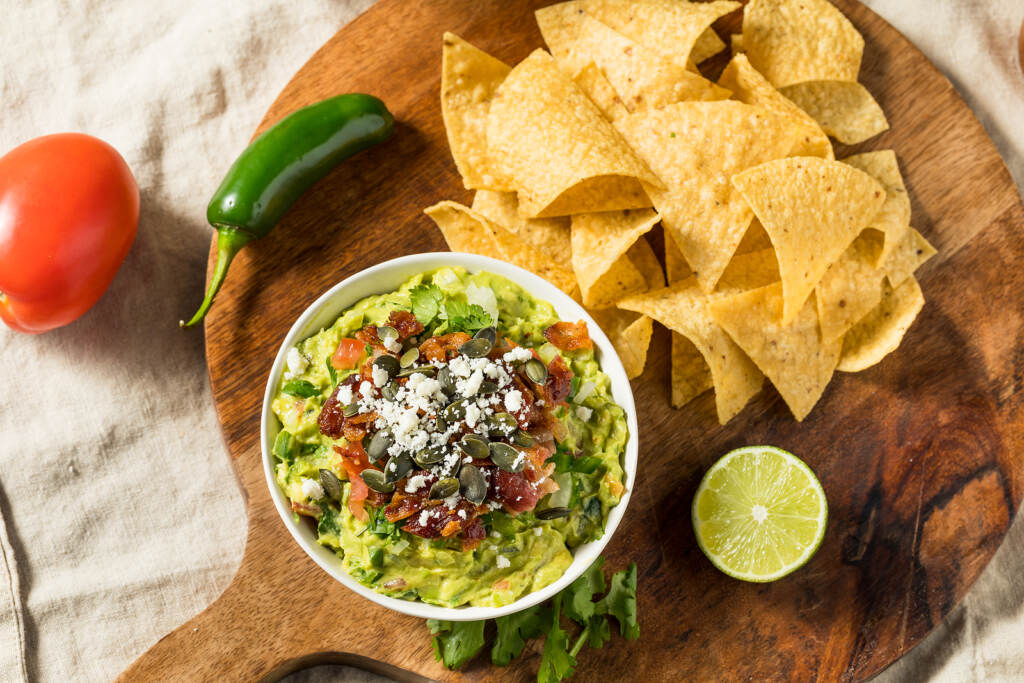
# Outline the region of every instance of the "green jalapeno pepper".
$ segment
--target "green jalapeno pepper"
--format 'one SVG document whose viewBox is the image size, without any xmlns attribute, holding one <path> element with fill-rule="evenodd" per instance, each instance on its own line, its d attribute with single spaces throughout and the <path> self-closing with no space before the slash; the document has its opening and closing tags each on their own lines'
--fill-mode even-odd
<svg viewBox="0 0 1024 683">
<path fill-rule="evenodd" d="M 207 313 L 235 255 L 247 244 L 268 234 L 291 205 L 312 185 L 322 178 L 341 161 L 390 137 L 394 127 L 394 118 L 379 98 L 364 94 L 344 94 L 327 99 L 294 112 L 253 140 L 231 167 L 207 207 L 207 220 L 218 232 L 218 256 L 215 270 L 202 304 L 190 321 L 181 323 L 184 328 L 199 324 Z"/>
</svg>

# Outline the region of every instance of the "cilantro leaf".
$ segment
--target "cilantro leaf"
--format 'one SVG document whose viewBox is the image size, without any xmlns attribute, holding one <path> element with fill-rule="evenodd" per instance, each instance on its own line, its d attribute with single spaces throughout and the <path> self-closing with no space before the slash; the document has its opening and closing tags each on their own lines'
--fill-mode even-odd
<svg viewBox="0 0 1024 683">
<path fill-rule="evenodd" d="M 318 535 L 333 535 L 340 536 L 341 532 L 336 514 L 328 505 L 320 504 L 321 512 L 317 527 Z"/>
<path fill-rule="evenodd" d="M 609 641 L 611 636 L 609 623 L 604 614 L 605 607 L 603 601 L 599 604 L 600 614 L 596 614 L 589 620 L 588 625 L 584 632 L 587 634 L 587 644 L 593 648 L 601 648 L 605 642 Z"/>
<path fill-rule="evenodd" d="M 292 434 L 286 430 L 281 430 L 276 437 L 272 449 L 274 454 L 278 459 L 287 464 L 291 464 L 293 460 L 290 453 L 292 440 Z"/>
<path fill-rule="evenodd" d="M 491 651 L 491 662 L 498 666 L 506 666 L 516 657 L 520 655 L 526 644 L 527 640 L 538 637 L 543 634 L 550 619 L 549 610 L 539 606 L 535 606 L 520 612 L 496 619 L 497 633 L 495 641 Z"/>
<path fill-rule="evenodd" d="M 443 295 L 440 289 L 434 284 L 416 286 L 410 292 L 410 298 L 412 311 L 417 320 L 426 327 L 439 315 Z"/>
<path fill-rule="evenodd" d="M 282 392 L 291 395 L 304 398 L 308 398 L 319 395 L 320 391 L 315 385 L 306 380 L 292 380 L 284 384 L 282 388 Z"/>
<path fill-rule="evenodd" d="M 454 299 L 450 299 L 444 302 L 444 310 L 449 332 L 459 331 L 472 332 L 494 324 L 491 317 L 481 306 Z"/>
<path fill-rule="evenodd" d="M 337 372 L 332 363 L 331 357 L 329 355 L 326 361 L 326 366 L 330 379 L 332 387 L 336 386 L 338 382 Z"/>
<path fill-rule="evenodd" d="M 586 626 L 589 620 L 595 615 L 597 606 L 593 601 L 593 595 L 604 592 L 605 586 L 603 571 L 604 557 L 598 557 L 589 568 L 568 586 L 562 594 L 563 606 L 566 616 L 574 620 L 582 626 Z"/>
<path fill-rule="evenodd" d="M 456 622 L 427 619 L 427 626 L 431 634 L 435 635 L 433 644 L 435 657 L 438 661 L 443 661 L 444 665 L 450 669 L 455 669 L 461 667 L 479 653 L 484 644 L 484 631 L 485 621 Z"/>
<path fill-rule="evenodd" d="M 588 456 L 577 458 L 567 450 L 557 449 L 555 453 L 548 457 L 545 462 L 554 464 L 557 472 L 575 472 L 585 474 L 591 474 L 602 464 L 601 459 L 597 456 Z"/>
<path fill-rule="evenodd" d="M 604 600 L 608 613 L 616 618 L 619 623 L 621 636 L 633 640 L 639 638 L 639 628 L 637 620 L 636 594 L 637 576 L 637 568 L 635 563 L 631 563 L 627 569 L 615 573 L 611 579 L 609 591 Z"/>
<path fill-rule="evenodd" d="M 549 629 L 544 644 L 540 666 L 537 676 L 538 683 L 557 683 L 572 675 L 577 662 L 568 650 L 568 634 L 560 625 L 561 600 L 559 595 L 554 598 L 554 608 Z"/>
</svg>

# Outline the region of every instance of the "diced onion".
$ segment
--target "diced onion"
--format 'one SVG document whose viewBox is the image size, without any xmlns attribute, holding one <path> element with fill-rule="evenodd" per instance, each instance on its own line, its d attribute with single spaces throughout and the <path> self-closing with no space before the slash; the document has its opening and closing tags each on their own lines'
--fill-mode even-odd
<svg viewBox="0 0 1024 683">
<path fill-rule="evenodd" d="M 496 297 L 493 291 L 490 287 L 477 285 L 471 282 L 466 286 L 466 295 L 468 303 L 477 305 L 484 309 L 491 317 L 492 324 L 496 325 L 498 321 L 498 307 Z"/>
<path fill-rule="evenodd" d="M 580 386 L 573 400 L 576 404 L 581 404 L 592 394 L 596 387 L 594 383 L 588 380 Z"/>
</svg>

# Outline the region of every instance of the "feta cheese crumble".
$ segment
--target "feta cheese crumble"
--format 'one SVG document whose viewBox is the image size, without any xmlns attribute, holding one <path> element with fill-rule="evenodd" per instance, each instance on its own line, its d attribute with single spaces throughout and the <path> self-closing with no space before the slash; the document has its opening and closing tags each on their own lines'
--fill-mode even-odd
<svg viewBox="0 0 1024 683">
<path fill-rule="evenodd" d="M 523 347 L 517 347 L 503 354 L 502 358 L 505 362 L 510 363 L 524 362 L 529 360 L 534 357 L 530 349 Z"/>
<path fill-rule="evenodd" d="M 297 347 L 293 347 L 289 349 L 286 359 L 287 370 L 285 374 L 285 380 L 291 380 L 305 372 L 309 365 L 309 360 L 301 353 Z"/>
<path fill-rule="evenodd" d="M 322 486 L 319 482 L 309 478 L 301 478 L 301 488 L 303 495 L 312 500 L 318 500 L 324 497 L 324 491 Z"/>
<path fill-rule="evenodd" d="M 498 555 L 496 559 L 496 567 L 500 569 L 505 569 L 510 567 L 511 563 L 509 559 L 502 555 Z"/>
<path fill-rule="evenodd" d="M 523 399 L 521 391 L 517 389 L 513 389 L 505 394 L 504 401 L 505 408 L 511 413 L 519 411 L 523 406 Z"/>
</svg>

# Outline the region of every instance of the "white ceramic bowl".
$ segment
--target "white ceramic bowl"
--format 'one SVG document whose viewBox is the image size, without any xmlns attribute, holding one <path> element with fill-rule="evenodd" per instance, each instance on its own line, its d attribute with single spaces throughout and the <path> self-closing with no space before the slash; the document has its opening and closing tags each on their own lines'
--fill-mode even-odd
<svg viewBox="0 0 1024 683">
<path fill-rule="evenodd" d="M 382 263 L 357 273 L 328 290 L 306 309 L 285 336 L 272 368 L 265 393 L 261 423 L 261 442 L 263 463 L 270 494 L 286 527 L 305 552 L 329 574 L 351 590 L 384 607 L 416 617 L 460 621 L 488 619 L 511 614 L 544 601 L 559 592 L 580 575 L 600 554 L 614 533 L 625 512 L 635 480 L 638 454 L 636 413 L 630 385 L 620 360 L 607 337 L 579 304 L 545 280 L 518 267 L 490 258 L 464 253 L 440 252 L 406 256 Z M 624 458 L 626 490 L 619 505 L 610 510 L 603 538 L 576 547 L 573 562 L 562 577 L 544 588 L 503 607 L 468 607 L 448 608 L 384 596 L 359 583 L 344 570 L 340 559 L 332 550 L 317 543 L 315 533 L 306 522 L 294 520 L 290 502 L 275 481 L 272 446 L 281 425 L 270 408 L 285 369 L 287 351 L 298 342 L 331 325 L 343 311 L 365 297 L 394 290 L 414 274 L 445 266 L 460 266 L 471 272 L 488 271 L 505 277 L 521 286 L 534 297 L 551 303 L 562 320 L 586 320 L 603 371 L 610 376 L 613 398 L 625 411 L 630 435 Z"/>
</svg>

